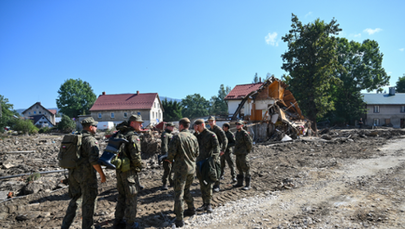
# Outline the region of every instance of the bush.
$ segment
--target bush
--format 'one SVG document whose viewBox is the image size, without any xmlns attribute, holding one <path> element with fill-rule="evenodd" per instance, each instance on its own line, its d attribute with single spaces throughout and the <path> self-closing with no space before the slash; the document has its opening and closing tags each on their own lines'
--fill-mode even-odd
<svg viewBox="0 0 405 229">
<path fill-rule="evenodd" d="M 38 132 L 38 128 L 33 124 L 31 120 L 15 119 L 14 124 L 12 129 L 16 131 L 20 131 L 24 134 L 37 134 Z"/>
<path fill-rule="evenodd" d="M 40 128 L 38 132 L 41 133 L 50 133 L 52 129 L 53 128 L 47 127 L 42 127 L 44 128 Z"/>
<path fill-rule="evenodd" d="M 76 123 L 71 118 L 66 115 L 62 115 L 62 117 L 61 121 L 58 125 L 58 130 L 61 130 L 63 132 L 72 132 L 76 127 Z"/>
</svg>

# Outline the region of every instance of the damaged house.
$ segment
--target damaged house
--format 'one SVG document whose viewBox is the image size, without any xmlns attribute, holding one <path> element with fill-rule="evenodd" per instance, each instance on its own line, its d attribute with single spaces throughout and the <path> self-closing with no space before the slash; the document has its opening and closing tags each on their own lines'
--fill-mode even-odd
<svg viewBox="0 0 405 229">
<path fill-rule="evenodd" d="M 277 78 L 271 77 L 260 85 L 256 90 L 252 90 L 242 98 L 236 109 L 232 114 L 231 120 L 244 119 L 252 124 L 247 125 L 248 129 L 253 135 L 255 141 L 260 141 L 275 140 L 275 141 L 295 139 L 299 135 L 304 133 L 307 121 L 302 114 L 297 102 L 291 92 L 286 89 L 287 85 Z M 232 94 L 232 91 L 227 95 Z"/>
</svg>

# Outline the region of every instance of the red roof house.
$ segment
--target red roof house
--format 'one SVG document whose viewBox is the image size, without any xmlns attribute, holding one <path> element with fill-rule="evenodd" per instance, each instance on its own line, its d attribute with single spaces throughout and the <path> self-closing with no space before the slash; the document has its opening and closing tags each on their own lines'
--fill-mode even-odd
<svg viewBox="0 0 405 229">
<path fill-rule="evenodd" d="M 223 99 L 227 101 L 228 107 L 228 112 L 229 116 L 233 116 L 233 115 L 238 108 L 239 105 L 245 97 L 249 94 L 254 91 L 257 91 L 263 84 L 261 81 L 260 83 L 244 84 L 240 85 L 236 85 L 229 93 L 229 94 Z M 243 108 L 242 111 L 243 113 Z"/>
<path fill-rule="evenodd" d="M 104 91 L 97 99 L 94 104 L 90 109 L 91 115 L 96 121 L 111 121 L 117 124 L 123 121 L 128 119 L 132 114 L 136 114 L 141 115 L 144 122 L 144 126 L 151 124 L 155 124 L 163 121 L 163 107 L 159 98 L 158 93 L 141 93 L 138 92 L 134 94 L 126 93 L 128 94 L 106 94 Z"/>
</svg>

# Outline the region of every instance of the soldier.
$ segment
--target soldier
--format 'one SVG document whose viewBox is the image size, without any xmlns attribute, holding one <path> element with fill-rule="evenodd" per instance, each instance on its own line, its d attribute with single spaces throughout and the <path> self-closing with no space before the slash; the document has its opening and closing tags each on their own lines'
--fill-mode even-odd
<svg viewBox="0 0 405 229">
<path fill-rule="evenodd" d="M 174 126 L 172 122 L 168 122 L 166 125 L 165 131 L 162 133 L 161 138 L 161 157 L 167 157 L 168 155 L 168 147 L 170 142 L 173 137 L 174 136 L 170 133 L 174 130 Z M 163 162 L 164 173 L 162 179 L 163 186 L 162 187 L 163 191 L 168 189 L 167 184 L 167 180 L 169 180 L 170 187 L 171 186 L 173 186 L 173 181 L 171 175 L 172 164 L 165 160 Z"/>
<path fill-rule="evenodd" d="M 234 134 L 230 131 L 229 132 L 230 124 L 228 123 L 224 123 L 222 127 L 228 140 L 228 142 L 227 147 L 225 152 L 221 157 L 221 179 L 225 179 L 223 177 L 225 165 L 225 163 L 226 161 L 231 171 L 232 181 L 232 182 L 236 182 L 237 181 L 236 176 L 234 163 L 231 156 L 233 148 L 231 147 L 235 146 L 235 138 Z"/>
<path fill-rule="evenodd" d="M 188 131 L 190 121 L 188 118 L 184 118 L 179 121 L 179 129 L 180 133 L 178 135 L 174 136 L 169 146 L 169 154 L 167 160 L 168 164 L 174 162 L 172 169 L 174 174 L 174 189 L 175 197 L 174 212 L 176 216 L 176 220 L 175 223 L 176 227 L 181 227 L 184 225 L 183 216 L 193 216 L 196 212 L 193 198 L 190 192 L 190 187 L 193 181 L 196 168 L 196 159 L 199 153 L 198 142 L 196 137 Z M 188 209 L 184 211 L 183 198 L 188 206 Z"/>
<path fill-rule="evenodd" d="M 214 116 L 210 116 L 208 120 L 210 127 L 210 131 L 214 132 L 215 133 L 217 137 L 219 142 L 220 150 L 221 164 L 224 159 L 224 157 L 223 156 L 227 148 L 228 140 L 226 136 L 224 131 L 218 126 L 216 125 L 216 121 Z M 216 181 L 213 187 L 213 191 L 215 192 L 219 192 L 220 188 L 220 180 Z"/>
<path fill-rule="evenodd" d="M 118 197 L 115 213 L 115 218 L 113 228 L 119 228 L 124 225 L 126 225 L 126 229 L 138 228 L 139 224 L 135 220 L 137 209 L 137 197 L 139 186 L 138 172 L 140 172 L 142 168 L 141 151 L 141 144 L 138 133 L 141 129 L 143 121 L 141 115 L 132 115 L 128 121 L 129 127 L 120 129 L 118 136 L 123 136 L 129 142 L 124 146 L 123 154 L 126 159 L 130 161 L 130 170 L 123 172 L 119 169 L 116 170 Z"/>
<path fill-rule="evenodd" d="M 243 187 L 243 179 L 245 178 L 246 186 L 242 190 L 249 190 L 250 188 L 251 177 L 250 172 L 250 168 L 249 159 L 247 155 L 251 152 L 252 146 L 252 139 L 246 130 L 243 129 L 244 122 L 241 120 L 236 123 L 237 131 L 235 136 L 236 140 L 234 152 L 236 156 L 236 165 L 240 175 L 237 175 L 237 184 L 234 185 L 234 187 Z M 245 176 L 244 175 L 245 172 Z"/>
<path fill-rule="evenodd" d="M 205 126 L 204 120 L 198 118 L 194 123 L 194 129 L 198 135 L 197 136 L 198 141 L 199 145 L 199 154 L 197 158 L 197 164 L 200 165 L 205 161 L 211 157 L 213 157 L 214 161 L 218 160 L 219 152 L 219 143 L 215 133 L 208 130 Z M 199 180 L 201 192 L 202 193 L 203 205 L 196 210 L 198 211 L 202 211 L 206 210 L 208 213 L 212 213 L 211 201 L 212 197 L 212 183 L 205 181 L 203 175 L 201 171 L 201 167 L 197 167 L 197 176 Z"/>
<path fill-rule="evenodd" d="M 101 179 L 101 183 L 105 183 L 106 179 L 105 175 L 101 167 L 98 163 L 99 155 L 99 148 L 97 140 L 93 137 L 96 133 L 98 122 L 91 117 L 90 117 L 83 120 L 81 123 L 83 127 L 82 136 L 82 144 L 80 154 L 81 158 L 77 167 L 73 169 L 69 169 L 69 195 L 72 199 L 69 204 L 64 218 L 62 224 L 62 229 L 66 229 L 70 227 L 75 217 L 78 206 L 82 203 L 82 228 L 88 229 L 91 228 L 95 228 L 93 218 L 96 206 L 96 198 L 98 194 L 96 171 L 99 173 Z"/>
</svg>

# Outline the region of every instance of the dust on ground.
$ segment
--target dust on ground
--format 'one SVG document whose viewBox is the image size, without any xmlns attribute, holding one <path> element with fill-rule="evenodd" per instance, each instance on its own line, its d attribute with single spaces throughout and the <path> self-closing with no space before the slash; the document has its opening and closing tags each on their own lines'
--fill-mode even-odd
<svg viewBox="0 0 405 229">
<path fill-rule="evenodd" d="M 247 191 L 232 187 L 229 169 L 225 168 L 225 179 L 221 181 L 221 191 L 213 196 L 214 213 L 210 214 L 201 213 L 186 219 L 185 228 L 402 228 L 405 220 L 404 190 L 405 158 L 405 131 L 396 129 L 358 130 L 324 130 L 319 138 L 305 137 L 292 142 L 272 144 L 268 143 L 257 143 L 249 156 L 251 160 L 252 189 Z M 12 189 L 15 193 L 13 198 L 0 200 L 0 225 L 4 228 L 60 228 L 69 201 L 66 185 L 60 182 L 64 180 L 63 174 L 45 174 L 36 181 L 27 181 L 27 177 L 13 178 L 2 180 L 0 192 L 8 192 L 5 187 Z M 142 228 L 170 228 L 174 220 L 173 207 L 173 190 L 161 191 L 161 178 L 163 171 L 152 156 L 144 160 L 148 167 L 140 173 L 141 182 L 146 188 L 139 193 L 137 220 Z M 33 141 L 37 144 L 25 147 L 31 140 L 22 138 L 14 139 L 3 139 L 0 143 L 10 151 L 17 147 L 21 150 L 37 149 L 35 158 L 26 154 L 2 154 L 0 176 L 5 176 L 19 172 L 59 169 L 55 160 L 58 149 L 58 138 L 47 137 L 47 141 L 41 143 L 41 137 Z M 107 169 L 107 183 L 99 185 L 98 205 L 94 221 L 103 228 L 111 228 L 117 197 L 115 172 Z M 202 205 L 198 182 L 196 178 L 191 188 L 196 207 Z M 26 194 L 22 191 L 27 185 L 40 183 L 39 190 L 33 190 L 31 194 Z M 81 228 L 80 212 L 71 228 Z M 12 183 L 8 186 L 3 186 L 6 182 Z M 19 165 L 12 164 L 17 160 Z M 18 190 L 14 185 L 20 185 Z"/>
</svg>

